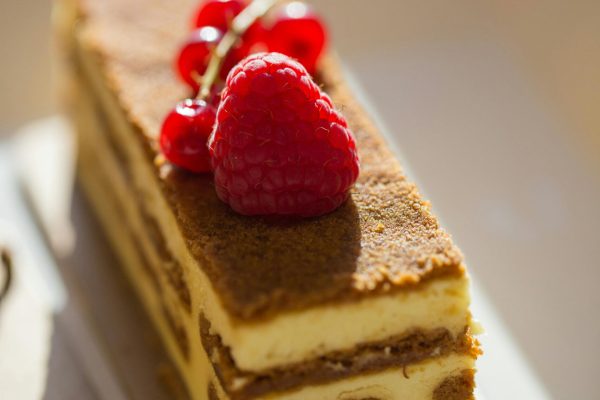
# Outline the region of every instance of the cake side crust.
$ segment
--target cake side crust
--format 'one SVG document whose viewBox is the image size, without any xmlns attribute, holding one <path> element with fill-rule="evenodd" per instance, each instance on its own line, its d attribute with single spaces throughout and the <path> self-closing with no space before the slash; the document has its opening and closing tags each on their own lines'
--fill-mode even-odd
<svg viewBox="0 0 600 400">
<path fill-rule="evenodd" d="M 248 370 L 261 370 L 317 357 L 328 352 L 348 349 L 359 343 L 384 340 L 391 336 L 401 334 L 417 326 L 424 330 L 443 327 L 456 336 L 460 335 L 471 320 L 468 311 L 468 281 L 465 276 L 431 280 L 408 290 L 397 291 L 352 302 L 329 304 L 291 312 L 282 312 L 268 320 L 235 321 L 223 307 L 218 296 L 200 269 L 195 268 L 182 257 L 186 252 L 185 244 L 179 242 L 175 236 L 164 236 L 165 243 L 155 243 L 155 237 L 139 232 L 148 249 L 159 248 L 166 245 L 170 253 L 180 257 L 175 264 L 183 265 L 185 279 L 192 291 L 192 303 L 203 303 L 203 311 L 231 350 L 239 367 Z M 146 182 L 153 179 L 150 168 L 137 160 L 143 160 L 143 155 L 135 155 L 135 137 L 128 130 L 123 132 L 121 128 L 127 126 L 114 111 L 114 103 L 97 106 L 98 119 L 111 122 L 112 129 L 107 129 L 105 134 L 95 139 L 98 151 L 115 154 L 114 156 L 104 155 L 105 159 L 112 158 L 115 172 L 114 180 L 123 180 L 129 188 L 120 201 L 126 203 L 136 199 L 145 199 L 144 203 L 136 205 L 140 214 L 152 216 L 155 212 L 166 208 L 158 189 L 139 192 L 129 179 L 137 177 Z M 175 220 L 164 213 L 150 225 L 165 227 L 160 230 L 166 232 L 177 229 Z M 88 76 L 80 80 L 84 93 L 94 92 Z M 112 135 L 118 138 L 112 148 L 108 144 Z M 338 330 L 338 335 L 321 335 L 332 330 Z M 129 149 L 119 157 L 116 149 Z M 89 103 L 93 101 L 86 95 L 80 100 Z M 103 91 L 96 90 L 101 100 Z M 356 319 L 363 321 L 360 325 L 355 324 Z M 141 212 L 150 204 L 150 210 Z M 148 218 L 140 218 L 147 223 Z M 197 316 L 192 312 L 192 319 Z"/>
</svg>

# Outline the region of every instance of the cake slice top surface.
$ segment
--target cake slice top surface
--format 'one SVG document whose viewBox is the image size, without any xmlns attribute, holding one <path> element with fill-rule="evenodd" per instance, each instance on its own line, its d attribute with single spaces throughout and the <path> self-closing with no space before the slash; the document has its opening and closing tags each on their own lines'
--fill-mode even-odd
<svg viewBox="0 0 600 400">
<path fill-rule="evenodd" d="M 442 276 L 463 274 L 462 255 L 442 229 L 413 184 L 408 182 L 396 159 L 371 121 L 366 117 L 345 85 L 335 62 L 330 59 L 324 61 L 318 79 L 347 119 L 356 138 L 361 162 L 361 175 L 346 204 L 329 215 L 305 220 L 239 216 L 218 199 L 210 175 L 196 175 L 173 168 L 155 165 L 156 176 L 175 217 L 189 250 L 207 276 L 229 314 L 238 320 L 254 320 L 285 312 L 333 302 L 351 301 L 392 291 L 415 288 L 419 282 Z M 78 26 L 87 57 L 92 56 L 100 67 L 103 79 L 148 153 L 150 163 L 157 154 L 156 141 L 164 115 L 179 101 L 189 95 L 186 87 L 178 81 L 173 71 L 173 58 L 190 27 L 190 19 L 197 0 L 106 0 L 100 1 L 78 0 L 82 17 Z"/>
</svg>

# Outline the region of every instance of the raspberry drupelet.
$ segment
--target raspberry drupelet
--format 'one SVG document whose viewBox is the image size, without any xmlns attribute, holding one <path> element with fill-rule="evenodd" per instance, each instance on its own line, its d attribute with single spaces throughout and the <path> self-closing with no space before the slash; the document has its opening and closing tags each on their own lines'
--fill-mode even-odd
<svg viewBox="0 0 600 400">
<path fill-rule="evenodd" d="M 359 173 L 359 162 L 354 138 L 344 118 L 334 107 L 329 97 L 321 91 L 301 64 L 280 53 L 259 53 L 246 58 L 229 73 L 218 111 L 216 127 L 209 141 L 209 149 L 215 176 L 215 184 L 218 196 L 238 213 L 249 215 L 294 215 L 306 217 L 322 215 L 334 210 L 344 202 Z"/>
</svg>

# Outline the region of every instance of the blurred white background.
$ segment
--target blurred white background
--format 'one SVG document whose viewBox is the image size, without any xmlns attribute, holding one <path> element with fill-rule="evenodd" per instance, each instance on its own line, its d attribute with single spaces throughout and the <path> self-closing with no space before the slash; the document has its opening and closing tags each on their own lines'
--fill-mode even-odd
<svg viewBox="0 0 600 400">
<path fill-rule="evenodd" d="M 330 24 L 336 49 L 366 92 L 382 123 L 399 144 L 398 152 L 444 222 L 462 248 L 478 283 L 490 296 L 521 347 L 556 399 L 600 399 L 600 380 L 596 378 L 600 356 L 600 256 L 600 207 L 600 1 L 517 1 L 371 0 L 325 0 L 316 2 Z M 1 0 L 0 11 L 0 133 L 8 133 L 27 120 L 53 113 L 57 108 L 52 86 L 50 15 L 50 0 Z"/>
</svg>

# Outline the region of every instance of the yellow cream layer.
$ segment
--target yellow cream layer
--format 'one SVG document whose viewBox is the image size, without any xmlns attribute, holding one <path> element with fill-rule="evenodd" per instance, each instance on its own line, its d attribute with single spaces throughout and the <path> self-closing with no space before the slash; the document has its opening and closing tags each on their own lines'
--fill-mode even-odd
<svg viewBox="0 0 600 400">
<path fill-rule="evenodd" d="M 295 391 L 268 395 L 255 400 L 353 400 L 366 399 L 389 400 L 432 400 L 436 388 L 446 379 L 452 377 L 459 377 L 463 371 L 474 369 L 474 360 L 471 356 L 454 354 L 446 357 L 409 365 L 405 369 L 400 368 L 390 369 L 377 373 L 351 377 L 327 384 L 311 386 L 305 386 Z M 216 386 L 219 400 L 230 400 L 220 387 Z"/>
<path fill-rule="evenodd" d="M 469 314 L 467 310 L 469 302 L 468 289 L 468 280 L 464 278 L 449 278 L 434 281 L 425 285 L 423 289 L 400 292 L 392 295 L 345 304 L 314 308 L 299 312 L 282 315 L 262 323 L 248 324 L 235 324 L 219 306 L 219 302 L 210 298 L 214 293 L 206 293 L 209 297 L 206 305 L 205 312 L 215 330 L 221 337 L 225 345 L 229 346 L 238 367 L 247 370 L 261 370 L 276 365 L 283 365 L 314 358 L 332 351 L 352 349 L 356 344 L 380 341 L 415 328 L 426 330 L 445 327 L 455 335 L 462 333 L 468 323 Z"/>
<path fill-rule="evenodd" d="M 437 279 L 417 290 L 408 290 L 385 296 L 367 299 L 359 302 L 318 307 L 298 312 L 286 313 L 263 322 L 242 322 L 233 319 L 223 307 L 210 282 L 188 250 L 181 235 L 172 234 L 179 231 L 177 223 L 157 183 L 153 166 L 148 160 L 123 112 L 102 79 L 103 73 L 93 52 L 86 51 L 85 40 L 79 40 L 80 60 L 84 68 L 86 78 L 91 84 L 103 107 L 103 111 L 108 117 L 111 133 L 128 155 L 136 187 L 141 190 L 164 235 L 168 247 L 184 268 L 184 273 L 192 295 L 192 303 L 200 304 L 203 312 L 211 324 L 213 331 L 221 336 L 225 345 L 229 347 L 238 368 L 249 371 L 259 371 L 317 357 L 332 351 L 352 349 L 356 344 L 381 340 L 417 328 L 428 329 L 445 327 L 455 334 L 462 333 L 470 320 L 468 309 L 469 301 L 467 277 Z M 131 193 L 132 197 L 141 193 Z"/>
</svg>

